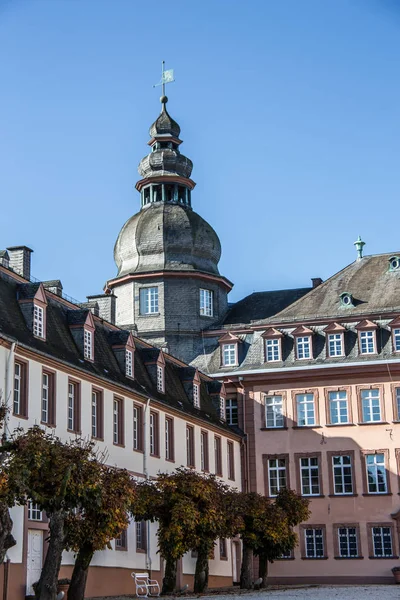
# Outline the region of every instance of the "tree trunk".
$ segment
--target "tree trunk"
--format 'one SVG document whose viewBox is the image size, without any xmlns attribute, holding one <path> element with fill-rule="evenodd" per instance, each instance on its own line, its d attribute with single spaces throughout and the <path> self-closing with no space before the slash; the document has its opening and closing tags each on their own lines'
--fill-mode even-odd
<svg viewBox="0 0 400 600">
<path fill-rule="evenodd" d="M 177 568 L 177 561 L 170 557 L 166 557 L 165 570 L 162 587 L 162 595 L 168 594 L 172 594 L 175 590 L 176 586 Z"/>
<path fill-rule="evenodd" d="M 210 553 L 209 548 L 205 547 L 201 547 L 197 549 L 198 554 L 196 562 L 196 565 L 194 581 L 194 593 L 201 593 L 205 592 L 208 586 L 209 566 L 209 562 L 208 558 Z"/>
<path fill-rule="evenodd" d="M 263 588 L 267 587 L 268 583 L 267 579 L 268 575 L 268 559 L 266 554 L 260 552 L 259 557 L 259 578 L 262 580 L 259 586 L 261 588 Z"/>
<path fill-rule="evenodd" d="M 0 503 L 0 565 L 3 563 L 8 549 L 17 544 L 14 538 L 11 533 L 13 525 L 12 519 L 11 519 L 8 506 L 4 503 Z"/>
<path fill-rule="evenodd" d="M 253 585 L 253 550 L 247 545 L 243 542 L 243 548 L 242 561 L 240 581 L 240 589 L 252 589 Z"/>
<path fill-rule="evenodd" d="M 50 535 L 48 548 L 46 556 L 39 581 L 35 591 L 36 596 L 40 600 L 56 600 L 57 592 L 57 583 L 65 541 L 64 534 L 64 529 L 65 513 L 63 509 L 59 509 L 50 515 L 49 522 Z"/>
<path fill-rule="evenodd" d="M 68 592 L 68 600 L 84 600 L 85 590 L 89 566 L 91 562 L 94 552 L 92 544 L 89 543 L 81 547 L 76 558 L 74 567 Z"/>
</svg>

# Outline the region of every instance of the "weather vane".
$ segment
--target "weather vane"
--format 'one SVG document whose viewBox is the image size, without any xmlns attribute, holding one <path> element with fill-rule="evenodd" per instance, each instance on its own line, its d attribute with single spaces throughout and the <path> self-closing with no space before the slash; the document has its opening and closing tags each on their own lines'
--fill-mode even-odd
<svg viewBox="0 0 400 600">
<path fill-rule="evenodd" d="M 162 86 L 162 96 L 165 96 L 165 86 L 167 83 L 171 83 L 175 81 L 174 78 L 174 71 L 173 69 L 165 70 L 165 61 L 162 61 L 162 72 L 161 81 L 153 86 L 153 87 Z"/>
</svg>

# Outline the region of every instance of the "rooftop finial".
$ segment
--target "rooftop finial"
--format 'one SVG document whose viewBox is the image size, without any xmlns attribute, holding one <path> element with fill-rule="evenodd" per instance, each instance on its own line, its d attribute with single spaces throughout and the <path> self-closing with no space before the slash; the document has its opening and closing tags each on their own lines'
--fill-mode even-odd
<svg viewBox="0 0 400 600">
<path fill-rule="evenodd" d="M 355 247 L 356 245 L 357 255 L 357 260 L 361 260 L 363 257 L 363 248 L 365 244 L 365 242 L 363 242 L 360 236 L 361 235 L 359 235 L 357 240 L 354 243 Z"/>
<path fill-rule="evenodd" d="M 165 94 L 165 86 L 167 83 L 171 83 L 175 81 L 174 78 L 174 71 L 173 69 L 167 70 L 165 70 L 165 61 L 162 61 L 162 72 L 161 81 L 152 87 L 156 87 L 160 85 L 162 86 L 162 95 L 160 99 L 161 103 L 164 104 L 169 100 Z"/>
</svg>

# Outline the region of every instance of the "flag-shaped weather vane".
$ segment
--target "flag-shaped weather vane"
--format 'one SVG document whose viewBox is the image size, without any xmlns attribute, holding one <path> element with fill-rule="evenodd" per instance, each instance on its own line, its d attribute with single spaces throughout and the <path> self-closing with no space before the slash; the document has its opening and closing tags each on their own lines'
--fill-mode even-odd
<svg viewBox="0 0 400 600">
<path fill-rule="evenodd" d="M 161 81 L 153 86 L 153 87 L 162 86 L 162 95 L 164 98 L 165 94 L 165 86 L 166 84 L 174 82 L 174 71 L 173 69 L 165 70 L 165 61 L 162 61 L 162 72 Z"/>
</svg>

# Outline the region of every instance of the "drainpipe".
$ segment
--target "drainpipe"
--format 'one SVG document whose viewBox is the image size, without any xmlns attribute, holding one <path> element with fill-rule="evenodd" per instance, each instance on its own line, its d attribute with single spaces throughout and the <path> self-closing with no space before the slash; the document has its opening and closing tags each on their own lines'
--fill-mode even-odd
<svg viewBox="0 0 400 600">
<path fill-rule="evenodd" d="M 244 378 L 241 376 L 238 377 L 239 384 L 242 389 L 242 409 L 243 429 L 245 436 L 246 441 L 242 440 L 242 444 L 244 448 L 244 457 L 243 466 L 245 470 L 244 476 L 245 482 L 245 491 L 250 491 L 249 486 L 249 465 L 248 442 L 248 435 L 246 427 L 246 412 L 245 408 L 246 398 L 246 389 L 243 383 Z"/>
<path fill-rule="evenodd" d="M 148 450 L 147 437 L 147 427 L 149 408 L 150 402 L 150 398 L 148 398 L 146 404 L 144 413 L 143 426 L 144 437 L 143 442 L 143 472 L 146 480 L 148 480 L 149 476 L 147 464 L 147 454 Z M 149 572 L 149 576 L 151 577 L 151 564 L 152 564 L 150 552 L 151 548 L 150 539 L 150 521 L 147 521 L 147 547 L 146 564 L 146 568 Z"/>
<path fill-rule="evenodd" d="M 12 342 L 5 368 L 5 382 L 4 387 L 5 393 L 4 404 L 6 409 L 6 413 L 4 421 L 3 441 L 7 440 L 9 413 L 8 409 L 9 407 L 9 400 L 11 396 L 10 375 L 10 368 L 14 355 L 16 346 L 16 342 Z"/>
</svg>

